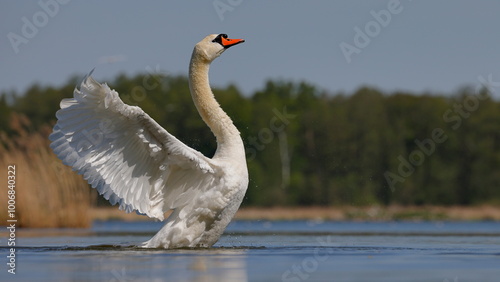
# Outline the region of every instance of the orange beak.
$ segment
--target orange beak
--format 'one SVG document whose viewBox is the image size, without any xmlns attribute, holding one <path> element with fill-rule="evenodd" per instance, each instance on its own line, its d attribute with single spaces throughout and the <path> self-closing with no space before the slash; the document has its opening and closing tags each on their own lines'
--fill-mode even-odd
<svg viewBox="0 0 500 282">
<path fill-rule="evenodd" d="M 221 37 L 221 44 L 226 48 L 228 48 L 232 46 L 237 45 L 237 44 L 245 42 L 245 40 L 243 39 L 232 39 Z"/>
</svg>

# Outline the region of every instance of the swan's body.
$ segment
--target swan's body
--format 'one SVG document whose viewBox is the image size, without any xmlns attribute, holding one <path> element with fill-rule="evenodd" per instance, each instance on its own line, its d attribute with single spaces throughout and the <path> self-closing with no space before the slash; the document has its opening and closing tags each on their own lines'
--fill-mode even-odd
<svg viewBox="0 0 500 282">
<path fill-rule="evenodd" d="M 228 39 L 225 34 L 217 35 L 213 34 L 206 37 L 195 46 L 191 59 L 189 73 L 191 93 L 198 112 L 217 138 L 217 151 L 211 159 L 186 145 L 170 134 L 139 108 L 124 104 L 116 92 L 104 84 L 100 84 L 88 76 L 74 92 L 74 98 L 63 100 L 57 115 L 58 121 L 50 138 L 52 142 L 51 147 L 60 159 L 79 173 L 108 200 L 113 204 L 119 203 L 120 207 L 128 212 L 134 210 L 163 221 L 165 211 L 173 210 L 164 227 L 152 238 L 141 246 L 151 248 L 210 247 L 218 240 L 239 207 L 248 186 L 248 175 L 243 142 L 236 127 L 215 99 L 209 85 L 208 74 L 210 63 L 226 49 L 243 41 L 238 39 Z"/>
</svg>

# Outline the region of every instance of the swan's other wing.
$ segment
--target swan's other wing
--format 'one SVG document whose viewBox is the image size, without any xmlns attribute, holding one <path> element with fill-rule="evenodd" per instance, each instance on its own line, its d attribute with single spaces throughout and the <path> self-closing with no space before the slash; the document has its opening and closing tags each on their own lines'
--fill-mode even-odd
<svg viewBox="0 0 500 282">
<path fill-rule="evenodd" d="M 50 137 L 52 149 L 61 160 L 80 174 L 101 194 L 113 204 L 119 203 L 120 207 L 128 212 L 133 210 L 161 220 L 165 211 L 187 204 L 196 194 L 201 193 L 213 185 L 217 168 L 211 161 L 199 152 L 190 148 L 170 134 L 139 108 L 124 104 L 116 91 L 112 90 L 105 84 L 100 84 L 91 77 L 87 77 L 82 83 L 79 89 L 75 89 L 73 98 L 61 100 L 61 108 L 56 114 L 58 121 Z"/>
</svg>

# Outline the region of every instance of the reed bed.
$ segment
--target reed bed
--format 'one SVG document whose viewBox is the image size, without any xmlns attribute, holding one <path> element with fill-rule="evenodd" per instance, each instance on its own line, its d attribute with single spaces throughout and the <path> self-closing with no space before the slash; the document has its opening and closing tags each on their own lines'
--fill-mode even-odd
<svg viewBox="0 0 500 282">
<path fill-rule="evenodd" d="M 0 187 L 6 187 L 1 189 L 0 198 L 2 209 L 0 213 L 0 225 L 8 220 L 7 205 L 8 200 L 7 189 L 7 170 L 9 165 L 15 165 L 16 177 L 16 196 L 15 213 L 17 221 L 17 226 L 33 228 L 50 228 L 69 227 L 73 228 L 88 227 L 92 224 L 89 214 L 89 210 L 96 197 L 85 181 L 68 167 L 62 164 L 49 147 L 50 142 L 47 138 L 52 129 L 47 126 L 42 128 L 37 132 L 30 132 L 30 121 L 25 116 L 18 114 L 13 114 L 10 121 L 11 133 L 9 137 L 5 132 L 0 132 L 0 182 Z"/>
</svg>

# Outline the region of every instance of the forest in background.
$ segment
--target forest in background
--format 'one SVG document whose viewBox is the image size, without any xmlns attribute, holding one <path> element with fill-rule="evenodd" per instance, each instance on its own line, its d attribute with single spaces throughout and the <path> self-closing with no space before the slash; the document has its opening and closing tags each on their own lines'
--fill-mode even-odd
<svg viewBox="0 0 500 282">
<path fill-rule="evenodd" d="M 486 89 L 461 88 L 451 96 L 397 92 L 385 93 L 374 88 L 362 87 L 352 93 L 332 93 L 305 82 L 270 80 L 259 90 L 245 97 L 235 85 L 213 88 L 216 98 L 240 130 L 246 148 L 250 182 L 243 206 L 269 206 L 392 205 L 457 205 L 500 204 L 500 102 L 493 99 Z M 159 76 L 148 74 L 141 74 L 131 77 L 122 75 L 107 83 L 120 94 L 125 103 L 139 106 L 160 124 L 186 144 L 209 156 L 214 154 L 216 146 L 215 138 L 200 118 L 192 102 L 186 76 Z M 2 147 L 7 151 L 16 149 L 10 139 L 25 139 L 22 144 L 29 143 L 30 134 L 48 135 L 61 99 L 71 96 L 80 79 L 72 78 L 62 87 L 34 85 L 24 93 L 4 92 L 0 94 L 0 127 Z M 26 120 L 20 126 L 18 120 Z"/>
</svg>

